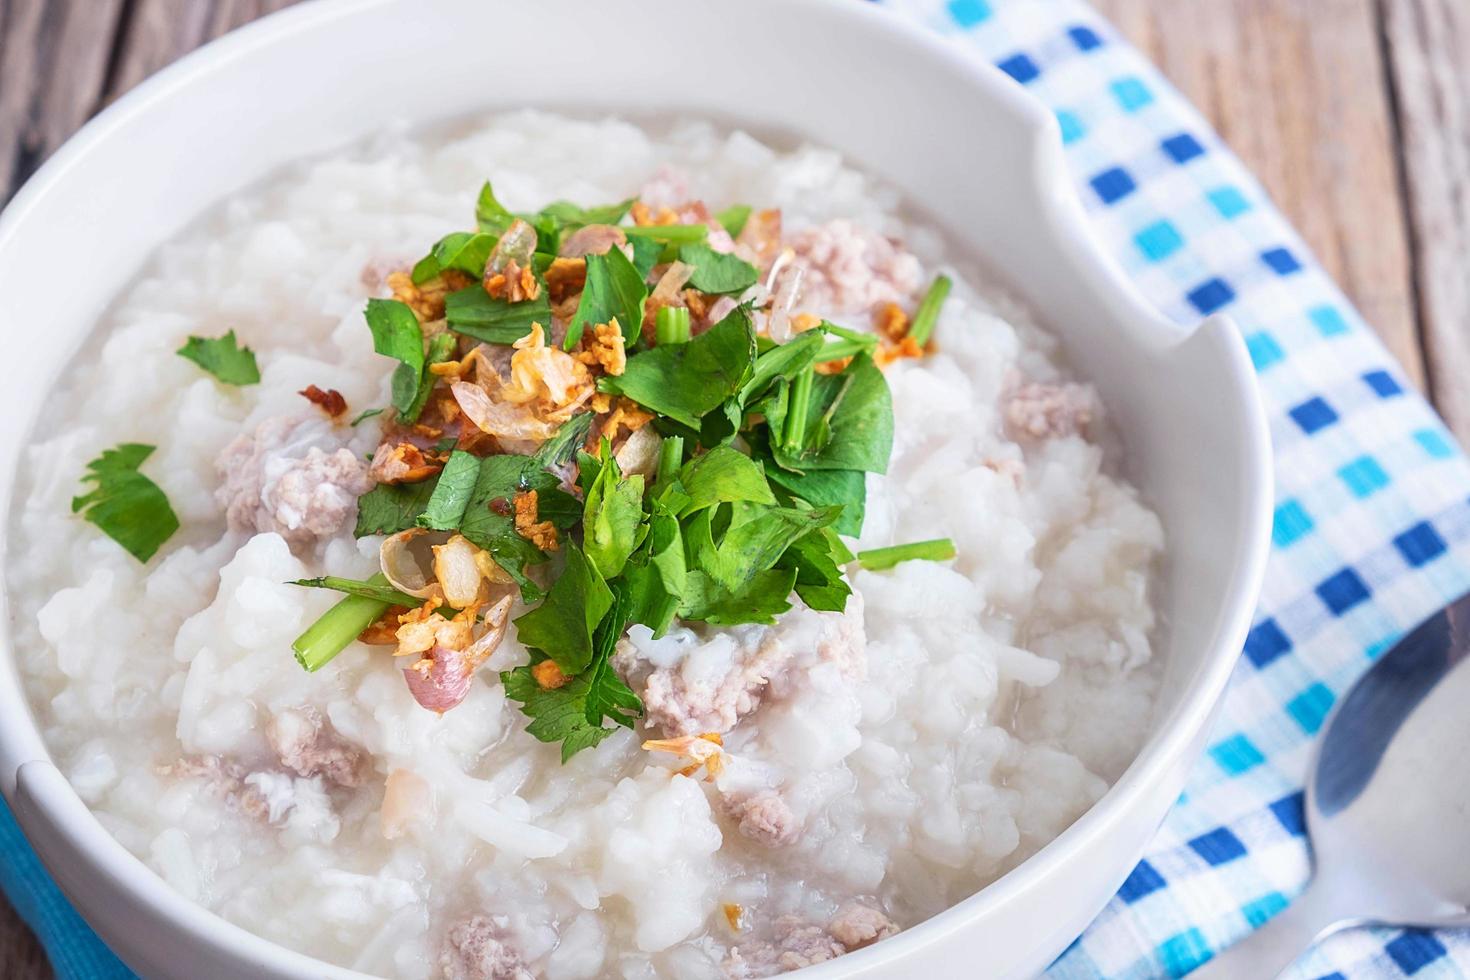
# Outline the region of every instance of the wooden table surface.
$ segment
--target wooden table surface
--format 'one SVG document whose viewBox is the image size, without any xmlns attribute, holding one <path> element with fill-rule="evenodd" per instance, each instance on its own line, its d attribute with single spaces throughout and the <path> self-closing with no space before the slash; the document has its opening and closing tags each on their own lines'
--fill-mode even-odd
<svg viewBox="0 0 1470 980">
<path fill-rule="evenodd" d="M 1460 438 L 1470 443 L 1470 4 L 1463 0 L 1094 0 L 1097 6 L 1197 105 L 1254 172 L 1403 365 L 1410 379 L 1431 397 Z M 0 201 L 4 199 L 85 120 L 134 84 L 209 39 L 293 0 L 0 0 Z M 0 902 L 0 965 L 7 980 L 29 980 L 50 976 L 43 954 L 12 912 Z"/>
</svg>

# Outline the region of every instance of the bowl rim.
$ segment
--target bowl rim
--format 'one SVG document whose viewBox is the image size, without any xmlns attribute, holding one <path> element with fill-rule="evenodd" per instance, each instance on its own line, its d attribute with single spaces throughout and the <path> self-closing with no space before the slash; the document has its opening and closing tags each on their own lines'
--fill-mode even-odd
<svg viewBox="0 0 1470 980">
<path fill-rule="evenodd" d="M 893 964 L 978 918 L 1079 856 L 1092 840 L 1123 821 L 1166 770 L 1180 762 L 1213 716 L 1252 621 L 1269 551 L 1273 463 L 1266 420 L 1244 345 L 1229 319 L 1216 315 L 1189 331 L 1164 320 L 1103 250 L 1092 233 L 1064 160 L 1056 117 L 1000 71 L 951 39 L 893 11 L 855 0 L 783 0 L 887 34 L 894 43 L 912 46 L 951 70 L 979 95 L 1020 119 L 1033 137 L 1034 180 L 1046 191 L 1041 219 L 1050 235 L 1069 240 L 1096 259 L 1107 285 L 1135 319 L 1181 340 L 1207 329 L 1230 335 L 1227 345 L 1248 426 L 1243 439 L 1253 466 L 1242 475 L 1244 556 L 1218 604 L 1217 628 L 1202 662 L 1122 775 L 1085 813 L 1025 861 L 976 893 L 887 940 L 800 973 L 817 980 Z M 306 0 L 241 26 L 192 51 L 138 84 L 81 127 L 27 180 L 0 214 L 0 253 L 24 226 L 27 214 L 80 159 L 202 74 L 232 70 L 236 61 L 293 34 L 401 0 Z M 302 975 L 370 979 L 368 975 L 324 961 L 270 941 L 183 897 L 105 829 L 67 782 L 68 803 L 84 808 L 98 845 L 81 856 L 91 872 L 108 874 L 177 928 L 266 964 Z M 13 803 L 20 769 L 36 761 L 53 768 L 16 669 L 0 670 L 0 698 L 25 706 L 24 713 L 0 711 L 0 790 Z M 44 796 L 38 805 L 45 818 L 61 825 L 67 820 Z M 12 660 L 8 634 L 0 638 L 0 654 Z M 6 750 L 20 744 L 23 757 L 12 759 Z M 0 601 L 8 602 L 8 585 L 0 582 Z"/>
</svg>

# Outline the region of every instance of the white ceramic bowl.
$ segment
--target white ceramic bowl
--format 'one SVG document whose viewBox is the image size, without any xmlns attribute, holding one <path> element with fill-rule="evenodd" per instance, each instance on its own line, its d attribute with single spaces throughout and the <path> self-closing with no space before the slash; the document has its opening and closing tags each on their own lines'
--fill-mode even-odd
<svg viewBox="0 0 1470 980">
<path fill-rule="evenodd" d="M 834 146 L 896 185 L 1013 285 L 1060 337 L 1078 369 L 1096 383 L 1127 446 L 1129 474 L 1163 518 L 1168 537 L 1158 652 L 1168 663 L 1156 728 L 1132 767 L 1094 808 L 1032 859 L 968 900 L 888 941 L 802 973 L 802 977 L 1021 977 L 1039 971 L 1077 935 L 1117 888 L 1183 786 L 1248 627 L 1266 555 L 1271 481 L 1268 439 L 1249 361 L 1234 328 L 1219 317 L 1186 334 L 1148 308 L 1097 249 L 1065 173 L 1054 119 L 1008 80 L 950 45 L 858 0 L 544 0 L 538 3 L 436 0 L 321 0 L 267 18 L 198 51 L 134 90 L 84 128 L 31 180 L 0 217 L 0 314 L 11 341 L 0 365 L 1 472 L 11 474 L 49 385 L 147 255 L 203 210 L 290 160 L 339 148 L 394 118 L 431 120 L 521 104 L 644 113 L 682 111 L 795 134 Z M 18 683 L 7 634 L 0 656 L 0 788 L 61 888 L 118 954 L 145 977 L 286 978 L 357 976 L 266 942 L 188 903 L 106 834 L 48 758 Z M 8 516 L 13 486 L 4 478 L 0 504 Z"/>
</svg>

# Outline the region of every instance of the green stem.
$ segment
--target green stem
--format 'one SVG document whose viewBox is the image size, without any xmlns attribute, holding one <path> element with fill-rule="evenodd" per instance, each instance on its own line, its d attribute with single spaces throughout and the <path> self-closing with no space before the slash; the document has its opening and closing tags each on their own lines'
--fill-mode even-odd
<svg viewBox="0 0 1470 980">
<path fill-rule="evenodd" d="M 672 224 L 671 225 L 619 226 L 628 238 L 642 237 L 665 242 L 692 243 L 703 242 L 708 236 L 708 226 L 701 224 L 692 225 Z"/>
<path fill-rule="evenodd" d="M 686 307 L 672 306 L 663 306 L 657 310 L 655 324 L 655 341 L 657 346 L 687 343 L 691 337 L 690 312 Z"/>
<path fill-rule="evenodd" d="M 800 453 L 805 439 L 807 418 L 815 372 L 809 365 L 806 370 L 795 376 L 792 384 L 785 422 L 783 441 L 787 452 L 794 455 Z"/>
<path fill-rule="evenodd" d="M 882 570 L 889 569 L 904 561 L 917 560 L 944 561 L 956 557 L 955 545 L 951 539 L 941 538 L 857 552 L 857 559 L 862 567 L 869 570 Z"/>
<path fill-rule="evenodd" d="M 672 435 L 664 438 L 660 446 L 660 453 L 657 474 L 657 485 L 666 486 L 676 475 L 682 464 L 684 441 L 682 436 Z"/>
<path fill-rule="evenodd" d="M 318 670 L 329 662 L 390 607 L 389 602 L 358 595 L 349 595 L 332 607 L 296 639 L 292 645 L 296 658 L 303 668 L 310 672 Z M 366 581 L 371 584 L 384 586 L 388 584 L 387 578 L 378 572 Z"/>
<path fill-rule="evenodd" d="M 909 330 L 909 334 L 921 348 L 928 344 L 938 318 L 942 306 L 950 291 L 952 283 L 948 276 L 938 275 L 930 286 L 913 318 Z"/>
</svg>

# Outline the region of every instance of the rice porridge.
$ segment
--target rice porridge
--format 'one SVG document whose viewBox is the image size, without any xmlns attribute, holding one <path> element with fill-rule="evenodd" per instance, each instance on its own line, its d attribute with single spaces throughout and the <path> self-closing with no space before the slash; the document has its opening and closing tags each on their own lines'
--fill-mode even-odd
<svg viewBox="0 0 1470 980">
<path fill-rule="evenodd" d="M 399 133 L 270 178 L 164 246 L 107 316 L 95 346 L 70 369 L 28 454 L 9 555 L 19 665 L 54 759 L 108 830 L 187 898 L 276 943 L 367 973 L 406 978 L 756 977 L 773 975 L 859 949 L 932 916 L 1016 867 L 1089 808 L 1130 763 L 1149 728 L 1159 669 L 1150 656 L 1152 570 L 1164 547 L 1160 522 L 1119 475 L 1100 404 L 1024 310 L 947 253 L 940 235 L 903 217 L 896 194 L 820 147 L 783 151 L 697 121 L 650 128 L 522 111 L 429 139 Z M 151 513 L 151 532 L 108 518 L 107 498 Z M 478 492 L 512 467 L 504 493 Z"/>
</svg>

